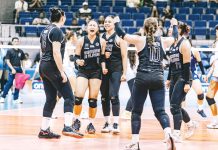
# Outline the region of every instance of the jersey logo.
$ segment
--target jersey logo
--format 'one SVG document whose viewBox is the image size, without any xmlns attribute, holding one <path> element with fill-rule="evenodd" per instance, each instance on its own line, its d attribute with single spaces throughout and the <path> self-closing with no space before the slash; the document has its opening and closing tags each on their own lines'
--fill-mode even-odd
<svg viewBox="0 0 218 150">
<path fill-rule="evenodd" d="M 99 43 L 97 41 L 96 46 L 99 46 Z"/>
<path fill-rule="evenodd" d="M 18 56 L 19 57 L 21 57 L 21 53 L 19 51 Z"/>
<path fill-rule="evenodd" d="M 113 42 L 113 39 L 110 39 L 109 42 Z"/>
</svg>

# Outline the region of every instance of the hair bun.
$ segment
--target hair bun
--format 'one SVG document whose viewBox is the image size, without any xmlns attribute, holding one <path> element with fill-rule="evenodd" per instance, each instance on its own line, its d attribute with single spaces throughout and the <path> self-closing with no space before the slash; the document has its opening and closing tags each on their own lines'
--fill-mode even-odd
<svg viewBox="0 0 218 150">
<path fill-rule="evenodd" d="M 57 13 L 58 12 L 57 8 L 53 7 L 49 9 L 51 13 Z"/>
</svg>

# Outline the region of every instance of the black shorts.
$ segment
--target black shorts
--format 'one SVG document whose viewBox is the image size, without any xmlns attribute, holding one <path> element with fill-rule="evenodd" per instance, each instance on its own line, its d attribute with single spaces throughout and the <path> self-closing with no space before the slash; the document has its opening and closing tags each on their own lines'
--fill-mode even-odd
<svg viewBox="0 0 218 150">
<path fill-rule="evenodd" d="M 97 69 L 99 70 L 79 70 L 77 76 L 78 77 L 83 77 L 87 79 L 100 79 L 101 81 L 102 77 L 102 73 L 101 69 Z"/>
</svg>

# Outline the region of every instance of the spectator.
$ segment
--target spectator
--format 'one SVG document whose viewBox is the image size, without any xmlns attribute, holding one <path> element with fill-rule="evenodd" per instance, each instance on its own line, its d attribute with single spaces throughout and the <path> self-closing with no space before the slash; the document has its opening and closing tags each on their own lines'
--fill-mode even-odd
<svg viewBox="0 0 218 150">
<path fill-rule="evenodd" d="M 98 20 L 99 28 L 99 32 L 100 34 L 105 32 L 104 23 L 104 21 L 105 19 L 103 15 L 102 15 L 98 17 L 100 18 Z"/>
<path fill-rule="evenodd" d="M 32 68 L 35 68 L 38 62 L 39 64 L 40 60 L 40 53 L 39 51 L 36 55 L 32 65 Z"/>
<path fill-rule="evenodd" d="M 165 19 L 172 19 L 173 15 L 173 11 L 170 7 L 170 5 L 167 5 L 165 9 L 163 10 L 163 14 L 162 19 L 165 23 Z"/>
<path fill-rule="evenodd" d="M 46 16 L 45 12 L 40 12 L 39 17 L 34 19 L 32 23 L 34 25 L 46 25 L 50 24 L 50 22 L 46 17 Z"/>
<path fill-rule="evenodd" d="M 78 24 L 78 22 L 77 18 L 74 17 L 72 20 L 72 27 L 71 31 L 75 32 L 77 35 L 78 36 L 82 34 L 81 28 Z"/>
<path fill-rule="evenodd" d="M 0 103 L 4 103 L 5 101 L 6 95 L 7 97 L 8 92 L 12 86 L 15 78 L 16 73 L 21 73 L 26 71 L 22 70 L 23 65 L 22 65 L 21 61 L 22 61 L 22 63 L 25 58 L 24 52 L 20 49 L 16 48 L 11 48 L 13 49 L 8 50 L 6 55 L 5 58 L 5 59 L 10 71 L 9 74 L 8 80 L 4 87 L 4 90 L 1 98 L 0 99 Z M 19 89 L 16 89 L 15 87 L 14 96 L 14 103 L 23 103 L 22 100 L 19 99 Z M 14 46 L 19 44 L 19 38 L 15 37 L 13 38 L 12 39 L 12 43 Z"/>
<path fill-rule="evenodd" d="M 126 5 L 129 7 L 133 7 L 131 8 L 138 7 L 139 7 L 140 3 L 140 0 L 127 0 L 126 3 L 127 1 Z"/>
<path fill-rule="evenodd" d="M 82 6 L 83 4 L 83 7 L 79 9 L 78 14 L 80 16 L 77 16 L 81 19 L 84 19 L 89 18 L 90 20 L 92 15 L 92 11 L 89 7 L 88 9 L 88 2 L 84 1 L 86 2 L 83 2 Z"/>
<path fill-rule="evenodd" d="M 1 90 L 0 91 L 2 91 L 5 83 L 6 82 L 5 79 L 5 71 L 6 67 L 5 64 L 5 60 L 6 52 L 7 50 L 3 48 L 0 48 L 0 72 L 1 82 L 0 80 L 1 87 L 0 85 Z M 4 42 L 0 41 L 0 45 L 3 45 L 3 43 Z"/>
<path fill-rule="evenodd" d="M 157 7 L 154 5 L 152 8 L 151 12 L 151 16 L 149 17 L 154 17 L 158 19 L 159 19 L 159 13 Z"/>
<path fill-rule="evenodd" d="M 32 65 L 32 62 L 30 58 L 29 59 L 29 54 L 28 53 L 24 53 L 25 57 L 24 62 L 23 60 L 23 65 L 24 69 L 30 69 Z"/>
<path fill-rule="evenodd" d="M 19 16 L 19 12 L 21 12 L 26 11 L 24 12 L 28 11 L 28 3 L 26 1 L 22 0 L 17 0 L 15 3 L 15 9 L 13 13 L 14 13 L 14 22 L 17 23 L 18 23 Z"/>
<path fill-rule="evenodd" d="M 30 12 L 35 11 L 36 11 L 40 12 L 44 10 L 43 9 L 42 7 L 44 4 L 42 0 L 32 0 L 30 4 L 29 5 L 29 11 L 32 11 Z"/>
</svg>

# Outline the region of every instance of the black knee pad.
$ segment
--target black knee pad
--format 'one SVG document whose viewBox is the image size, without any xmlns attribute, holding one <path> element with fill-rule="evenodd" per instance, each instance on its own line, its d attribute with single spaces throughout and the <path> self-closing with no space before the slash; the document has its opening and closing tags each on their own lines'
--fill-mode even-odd
<svg viewBox="0 0 218 150">
<path fill-rule="evenodd" d="M 203 100 L 204 98 L 204 94 L 203 93 L 198 95 L 197 96 L 199 100 Z"/>
<path fill-rule="evenodd" d="M 210 106 L 216 103 L 214 99 L 215 98 L 210 98 L 206 96 L 206 99 L 208 103 L 209 106 L 210 104 Z"/>
<path fill-rule="evenodd" d="M 112 105 L 116 105 L 120 104 L 119 98 L 117 97 L 112 97 L 111 100 Z"/>
<path fill-rule="evenodd" d="M 88 99 L 89 105 L 89 107 L 94 108 L 98 107 L 97 106 L 97 99 Z"/>
<path fill-rule="evenodd" d="M 79 97 L 75 97 L 75 105 L 81 105 L 82 104 L 83 98 Z"/>
<path fill-rule="evenodd" d="M 172 114 L 172 115 L 177 114 L 181 112 L 181 106 L 176 104 L 171 104 L 170 109 L 170 110 Z"/>
</svg>

